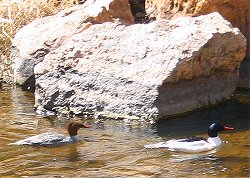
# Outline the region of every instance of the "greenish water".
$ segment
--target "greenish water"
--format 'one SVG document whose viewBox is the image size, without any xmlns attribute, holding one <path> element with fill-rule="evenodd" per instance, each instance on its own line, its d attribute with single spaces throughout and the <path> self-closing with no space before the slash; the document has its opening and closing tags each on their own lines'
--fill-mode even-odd
<svg viewBox="0 0 250 178">
<path fill-rule="evenodd" d="M 95 120 L 80 118 L 63 118 L 59 117 L 43 118 L 37 116 L 32 109 L 34 101 L 32 93 L 22 91 L 18 88 L 3 88 L 0 92 L 0 140 L 1 144 L 0 151 L 0 177 L 92 177 L 183 177 L 250 177 L 250 147 L 249 116 L 249 91 L 240 91 L 236 92 L 237 98 L 240 98 L 240 102 L 230 102 L 213 108 L 195 112 L 180 117 L 170 118 L 155 125 L 151 125 L 146 123 L 136 123 L 120 121 L 102 120 Z M 163 141 L 175 138 L 184 137 L 194 135 L 207 137 L 206 133 L 208 125 L 214 121 L 218 121 L 222 123 L 237 128 L 232 132 L 224 132 L 220 134 L 221 139 L 225 141 L 221 148 L 210 152 L 195 154 L 187 154 L 172 152 L 166 149 L 143 149 L 144 145 Z M 79 130 L 79 136 L 88 138 L 88 141 L 84 141 L 74 144 L 56 148 L 39 148 L 20 146 L 19 147 L 8 145 L 10 143 L 37 134 L 50 131 L 56 131 L 65 134 L 65 124 L 70 120 L 76 120 L 85 121 L 92 125 L 92 128 Z"/>
</svg>

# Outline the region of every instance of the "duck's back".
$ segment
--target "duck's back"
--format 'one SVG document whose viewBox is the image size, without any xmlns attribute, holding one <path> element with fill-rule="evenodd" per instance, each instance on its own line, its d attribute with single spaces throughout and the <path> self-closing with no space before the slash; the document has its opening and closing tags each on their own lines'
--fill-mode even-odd
<svg viewBox="0 0 250 178">
<path fill-rule="evenodd" d="M 169 141 L 167 145 L 169 149 L 176 151 L 178 151 L 190 153 L 195 153 L 199 152 L 208 151 L 212 149 L 211 145 L 206 141 L 202 139 L 200 140 L 193 140 L 193 141 L 185 139 L 181 139 L 179 140 L 175 140 Z"/>
<path fill-rule="evenodd" d="M 40 146 L 56 146 L 61 143 L 67 138 L 63 135 L 52 132 L 47 132 L 49 133 L 43 133 L 38 135 L 32 136 L 28 138 L 21 140 L 18 141 L 10 144 L 14 145 L 23 145 Z"/>
<path fill-rule="evenodd" d="M 143 147 L 148 148 L 167 148 L 173 151 L 178 151 L 190 153 L 195 153 L 199 152 L 208 151 L 214 148 L 212 145 L 202 138 L 196 137 L 195 138 L 189 139 L 181 139 L 175 140 L 177 139 L 170 140 L 166 142 L 157 143 L 157 144 L 146 145 Z"/>
</svg>

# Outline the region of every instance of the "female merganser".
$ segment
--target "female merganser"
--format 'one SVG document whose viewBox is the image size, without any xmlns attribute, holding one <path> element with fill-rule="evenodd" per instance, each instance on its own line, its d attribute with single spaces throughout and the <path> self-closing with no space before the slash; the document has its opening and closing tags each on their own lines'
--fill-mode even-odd
<svg viewBox="0 0 250 178">
<path fill-rule="evenodd" d="M 218 123 L 213 123 L 208 129 L 208 134 L 209 138 L 207 140 L 204 138 L 200 137 L 196 137 L 185 139 L 181 139 L 175 140 L 177 139 L 166 141 L 168 142 L 163 142 L 155 144 L 146 145 L 143 147 L 148 148 L 168 148 L 173 151 L 179 151 L 189 153 L 195 153 L 207 151 L 211 150 L 221 145 L 222 142 L 220 138 L 218 137 L 217 132 L 221 131 L 230 130 L 234 130 L 234 128 L 224 126 Z"/>
<path fill-rule="evenodd" d="M 91 127 L 89 126 L 88 125 L 76 122 L 72 122 L 70 123 L 69 123 L 67 128 L 69 136 L 66 136 L 52 132 L 44 133 L 27 138 L 10 144 L 11 145 L 22 145 L 39 146 L 54 147 L 59 146 L 70 143 L 75 143 L 80 140 L 77 134 L 77 131 L 81 128 L 87 128 Z"/>
</svg>

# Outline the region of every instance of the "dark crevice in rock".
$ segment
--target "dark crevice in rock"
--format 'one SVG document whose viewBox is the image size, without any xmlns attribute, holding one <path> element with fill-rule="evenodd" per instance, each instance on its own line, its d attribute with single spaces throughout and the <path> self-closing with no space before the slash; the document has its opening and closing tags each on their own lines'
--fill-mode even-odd
<svg viewBox="0 0 250 178">
<path fill-rule="evenodd" d="M 3 85 L 4 84 L 8 83 L 2 78 L 0 78 L 0 91 L 2 89 Z"/>
<path fill-rule="evenodd" d="M 74 90 L 70 90 L 70 91 L 65 92 L 65 98 L 69 98 L 75 94 L 75 91 Z"/>
<path fill-rule="evenodd" d="M 38 50 L 30 54 L 33 56 L 33 57 L 37 59 L 38 58 L 42 58 L 51 51 L 48 49 L 38 49 Z"/>
<path fill-rule="evenodd" d="M 250 56 L 249 58 L 245 57 L 245 59 L 241 62 L 239 72 L 239 78 L 240 80 L 238 82 L 238 87 L 241 88 L 250 88 Z"/>
<path fill-rule="evenodd" d="M 145 0 L 129 0 L 129 2 L 131 9 L 133 15 L 135 19 L 135 23 L 148 23 L 152 21 L 153 20 L 155 20 L 155 18 L 149 18 L 146 13 L 145 6 Z"/>
<path fill-rule="evenodd" d="M 26 91 L 36 92 L 35 91 L 35 75 L 33 75 L 29 77 L 23 84 L 22 86 L 21 84 L 22 89 Z"/>
<path fill-rule="evenodd" d="M 60 94 L 59 91 L 57 91 L 51 95 L 51 100 L 50 98 L 49 102 L 47 102 L 46 106 L 43 107 L 46 109 L 51 110 L 52 107 L 52 110 L 55 106 L 55 102 L 57 98 L 58 98 Z"/>
</svg>

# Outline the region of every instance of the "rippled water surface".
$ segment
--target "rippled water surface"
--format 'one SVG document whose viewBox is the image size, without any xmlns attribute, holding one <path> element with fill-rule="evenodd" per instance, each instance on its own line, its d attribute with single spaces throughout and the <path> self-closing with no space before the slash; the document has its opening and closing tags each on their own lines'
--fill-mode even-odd
<svg viewBox="0 0 250 178">
<path fill-rule="evenodd" d="M 91 177 L 192 177 L 196 176 L 207 177 L 250 177 L 250 146 L 249 117 L 249 102 L 248 98 L 249 92 L 237 93 L 241 102 L 233 102 L 224 104 L 214 108 L 200 111 L 180 117 L 168 119 L 153 126 L 145 123 L 137 123 L 118 121 L 85 120 L 81 118 L 38 118 L 32 109 L 34 100 L 32 93 L 22 91 L 18 89 L 5 88 L 0 91 L 0 140 L 1 144 L 0 151 L 0 177 Z M 207 137 L 206 133 L 208 125 L 213 121 L 217 121 L 235 127 L 236 131 L 220 133 L 220 136 L 225 142 L 222 147 L 211 152 L 196 154 L 187 154 L 172 152 L 166 149 L 144 149 L 143 145 L 164 141 L 170 139 L 194 135 Z M 55 131 L 66 134 L 65 129 L 65 124 L 70 120 L 83 120 L 94 126 L 91 128 L 79 130 L 79 136 L 88 140 L 76 144 L 55 148 L 37 148 L 33 147 L 8 145 L 9 143 L 37 134 L 49 131 Z"/>
</svg>

